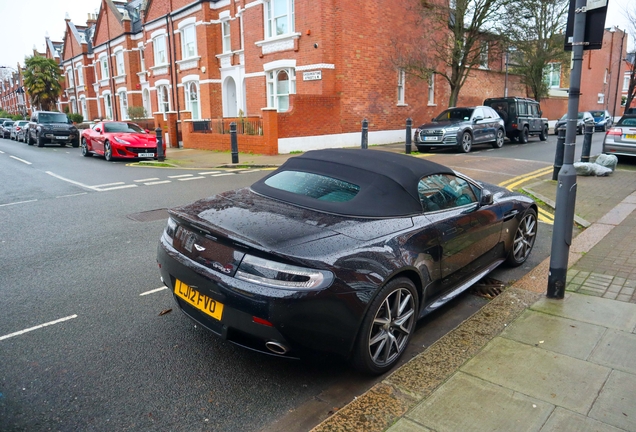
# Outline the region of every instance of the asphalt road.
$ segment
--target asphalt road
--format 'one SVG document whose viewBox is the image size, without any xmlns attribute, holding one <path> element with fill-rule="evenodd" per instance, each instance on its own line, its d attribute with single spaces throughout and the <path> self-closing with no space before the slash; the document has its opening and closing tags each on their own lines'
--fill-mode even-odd
<svg viewBox="0 0 636 432">
<path fill-rule="evenodd" d="M 83 158 L 79 149 L 54 147 L 39 148 L 0 139 L 0 296 L 2 307 L 0 318 L 0 430 L 65 430 L 163 430 L 186 431 L 211 430 L 308 430 L 329 413 L 373 385 L 376 380 L 354 372 L 338 359 L 321 357 L 306 361 L 284 361 L 236 347 L 198 328 L 175 308 L 169 291 L 161 289 L 155 258 L 158 240 L 165 224 L 165 208 L 187 203 L 202 197 L 252 183 L 267 171 L 238 170 L 233 172 L 129 167 L 124 162 L 106 163 L 101 157 Z M 521 173 L 547 153 L 549 142 L 509 145 L 494 152 L 477 150 L 469 155 L 444 154 L 456 165 L 473 168 L 468 174 L 483 181 L 493 181 L 497 173 L 490 166 L 507 157 L 511 172 Z M 403 361 L 416 355 L 488 301 L 468 293 L 421 322 Z M 497 270 L 496 277 L 504 281 L 517 279 L 549 254 L 551 226 L 543 224 L 530 262 L 515 270 Z"/>
</svg>

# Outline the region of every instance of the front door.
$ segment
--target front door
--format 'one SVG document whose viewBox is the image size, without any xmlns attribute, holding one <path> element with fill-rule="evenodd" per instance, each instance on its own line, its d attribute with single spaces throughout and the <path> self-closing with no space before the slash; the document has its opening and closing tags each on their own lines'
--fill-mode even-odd
<svg viewBox="0 0 636 432">
<path fill-rule="evenodd" d="M 224 89 L 224 117 L 237 117 L 238 113 L 237 97 L 236 84 L 233 78 L 231 76 L 226 79 Z"/>
</svg>

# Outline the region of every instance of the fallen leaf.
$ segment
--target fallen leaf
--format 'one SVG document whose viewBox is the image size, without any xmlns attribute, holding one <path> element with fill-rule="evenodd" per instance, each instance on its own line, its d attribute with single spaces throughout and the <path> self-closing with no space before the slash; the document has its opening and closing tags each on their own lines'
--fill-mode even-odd
<svg viewBox="0 0 636 432">
<path fill-rule="evenodd" d="M 173 311 L 172 310 L 171 308 L 167 309 L 166 309 L 160 312 L 159 315 L 160 316 L 167 314 Z"/>
</svg>

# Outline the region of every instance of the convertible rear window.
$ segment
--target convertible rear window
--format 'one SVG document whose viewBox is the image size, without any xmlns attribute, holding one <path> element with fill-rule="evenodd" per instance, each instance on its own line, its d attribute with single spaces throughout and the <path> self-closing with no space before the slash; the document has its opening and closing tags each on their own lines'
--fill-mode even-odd
<svg viewBox="0 0 636 432">
<path fill-rule="evenodd" d="M 265 184 L 273 188 L 313 198 L 318 200 L 330 202 L 345 202 L 354 198 L 358 193 L 360 189 L 358 185 L 345 181 L 331 177 L 306 172 L 294 171 L 282 171 L 265 180 Z"/>
</svg>

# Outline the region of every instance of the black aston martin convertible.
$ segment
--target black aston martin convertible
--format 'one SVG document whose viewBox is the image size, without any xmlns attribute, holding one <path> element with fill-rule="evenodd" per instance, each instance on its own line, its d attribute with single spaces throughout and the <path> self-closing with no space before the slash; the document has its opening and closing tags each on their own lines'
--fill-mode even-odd
<svg viewBox="0 0 636 432">
<path fill-rule="evenodd" d="M 493 185 L 474 181 L 446 167 L 424 159 L 379 150 L 312 150 L 289 161 L 250 187 L 227 192 L 172 210 L 158 248 L 158 260 L 162 280 L 172 291 L 179 308 L 194 321 L 229 341 L 274 355 L 296 357 L 316 350 L 336 353 L 350 359 L 355 367 L 371 373 L 383 373 L 394 365 L 406 347 L 418 319 L 452 299 L 503 262 L 516 266 L 525 262 L 534 245 L 537 229 L 537 206 L 530 198 Z"/>
</svg>

